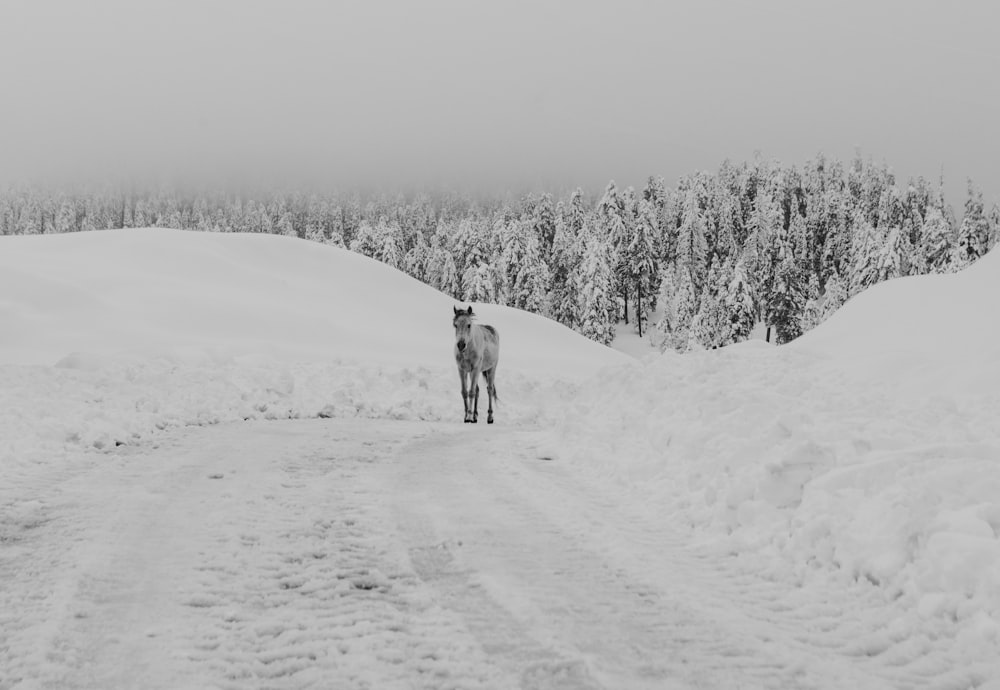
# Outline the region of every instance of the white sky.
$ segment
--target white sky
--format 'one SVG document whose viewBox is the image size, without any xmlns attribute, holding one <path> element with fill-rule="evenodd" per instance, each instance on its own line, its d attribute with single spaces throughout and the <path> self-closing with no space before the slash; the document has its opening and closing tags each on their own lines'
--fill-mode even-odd
<svg viewBox="0 0 1000 690">
<path fill-rule="evenodd" d="M 679 175 L 753 157 L 754 151 L 797 165 L 821 150 L 847 160 L 858 147 L 864 156 L 888 162 L 901 178 L 920 175 L 936 180 L 943 165 L 952 202 L 964 199 L 965 176 L 972 176 L 992 201 L 1000 198 L 1000 96 L 996 76 L 1000 66 L 1000 3 L 989 1 L 882 0 L 713 2 L 705 0 L 653 1 L 398 0 L 349 2 L 93 1 L 5 0 L 0 7 L 0 176 L 9 178 L 41 173 L 182 172 L 189 175 L 318 173 L 337 181 L 396 183 L 474 182 L 505 185 L 602 186 L 610 179 L 639 186 L 648 174 L 663 174 L 671 185 Z"/>
</svg>

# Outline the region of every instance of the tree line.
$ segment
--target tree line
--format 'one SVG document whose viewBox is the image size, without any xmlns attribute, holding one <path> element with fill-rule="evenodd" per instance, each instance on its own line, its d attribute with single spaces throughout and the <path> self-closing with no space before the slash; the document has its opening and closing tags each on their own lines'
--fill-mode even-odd
<svg viewBox="0 0 1000 690">
<path fill-rule="evenodd" d="M 987 211 L 981 191 L 971 181 L 960 220 L 945 201 L 942 181 L 933 184 L 921 178 L 900 184 L 889 167 L 856 157 L 847 164 L 819 155 L 799 168 L 760 159 L 684 176 L 670 189 L 661 177 L 650 177 L 639 190 L 610 183 L 598 196 L 581 191 L 485 197 L 450 192 L 399 194 L 345 192 L 309 193 L 100 189 L 72 193 L 35 187 L 13 187 L 0 195 L 0 234 L 41 234 L 152 226 L 219 232 L 277 233 L 343 247 L 391 265 L 459 300 L 503 304 L 548 316 L 598 342 L 611 343 L 617 322 L 624 319 L 665 349 L 712 348 L 745 340 L 760 321 L 773 328 L 777 343 L 789 342 L 824 320 L 850 297 L 880 281 L 900 276 L 958 271 L 985 254 L 997 242 L 1000 212 L 995 204 Z M 660 316 L 653 325 L 647 322 L 655 309 Z"/>
</svg>

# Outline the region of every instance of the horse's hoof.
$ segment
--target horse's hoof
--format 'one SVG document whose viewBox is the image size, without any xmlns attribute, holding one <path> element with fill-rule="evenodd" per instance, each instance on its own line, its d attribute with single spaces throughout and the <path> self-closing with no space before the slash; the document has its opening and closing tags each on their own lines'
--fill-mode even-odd
<svg viewBox="0 0 1000 690">
<path fill-rule="evenodd" d="M 493 424 L 494 422 L 493 418 L 491 417 L 489 417 L 487 421 L 488 424 Z"/>
<path fill-rule="evenodd" d="M 464 423 L 470 423 L 471 421 L 470 419 L 466 419 L 465 418 Z"/>
</svg>

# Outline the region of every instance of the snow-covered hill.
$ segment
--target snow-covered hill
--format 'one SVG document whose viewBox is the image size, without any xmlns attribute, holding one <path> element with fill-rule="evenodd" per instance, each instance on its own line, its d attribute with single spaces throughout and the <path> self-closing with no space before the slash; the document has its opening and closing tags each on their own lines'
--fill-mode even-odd
<svg viewBox="0 0 1000 690">
<path fill-rule="evenodd" d="M 200 233 L 161 229 L 128 229 L 50 236 L 4 237 L 0 246 L 0 317 L 6 323 L 0 347 L 0 363 L 52 364 L 72 352 L 107 355 L 120 353 L 181 355 L 270 356 L 283 361 L 324 361 L 343 357 L 382 365 L 451 366 L 451 298 L 381 263 L 339 248 L 272 235 Z M 592 373 L 595 365 L 619 363 L 623 358 L 551 321 L 511 308 L 476 304 L 475 311 L 510 337 L 503 340 L 503 369 L 575 377 Z"/>
<path fill-rule="evenodd" d="M 462 408 L 452 354 L 452 299 L 393 269 L 355 253 L 314 243 L 272 235 L 213 234 L 162 229 L 129 229 L 53 236 L 3 237 L 0 241 L 0 381 L 0 440 L 16 453 L 60 446 L 105 448 L 138 440 L 157 428 L 251 418 L 355 416 L 419 419 L 459 419 Z M 502 352 L 497 382 L 501 403 L 498 424 L 539 418 L 566 386 L 627 357 L 586 339 L 553 321 L 511 308 L 474 305 L 483 322 L 495 325 L 502 335 Z"/>
</svg>

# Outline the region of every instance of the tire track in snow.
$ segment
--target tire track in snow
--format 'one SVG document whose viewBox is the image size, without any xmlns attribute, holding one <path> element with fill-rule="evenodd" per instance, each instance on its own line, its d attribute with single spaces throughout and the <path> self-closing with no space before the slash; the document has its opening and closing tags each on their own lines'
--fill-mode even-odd
<svg viewBox="0 0 1000 690">
<path fill-rule="evenodd" d="M 538 435 L 473 431 L 452 438 L 422 440 L 400 452 L 407 460 L 399 478 L 398 522 L 415 543 L 438 544 L 440 553 L 425 564 L 426 550 L 413 554 L 416 568 L 467 621 L 485 649 L 500 649 L 497 660 L 511 670 L 532 668 L 539 647 L 594 687 L 631 687 L 749 687 L 974 688 L 991 677 L 991 664 L 963 665 L 959 656 L 908 626 L 894 624 L 905 611 L 868 583 L 805 585 L 775 575 L 765 560 L 735 560 L 693 545 L 665 521 L 666 510 L 650 509 L 648 496 L 619 487 L 611 491 L 574 476 L 557 462 L 544 462 Z"/>
<path fill-rule="evenodd" d="M 551 680 L 538 680 L 538 687 L 559 687 L 561 669 L 572 668 L 576 678 L 563 687 L 691 687 L 694 682 L 709 687 L 745 687 L 749 678 L 759 681 L 754 687 L 801 687 L 799 670 L 774 657 L 751 635 L 742 635 L 707 617 L 688 601 L 634 576 L 573 531 L 551 521 L 518 487 L 500 453 L 489 454 L 488 445 L 507 442 L 486 440 L 473 434 L 455 438 L 423 441 L 402 452 L 413 472 L 403 472 L 399 502 L 399 524 L 416 543 L 438 540 L 450 551 L 451 564 L 420 567 L 421 552 L 413 556 L 421 576 L 436 584 L 443 598 L 463 614 L 485 649 L 499 649 L 501 664 L 524 677 L 523 687 L 533 687 L 529 677 L 543 674 L 547 665 L 553 671 Z M 540 501 L 564 502 L 566 489 L 550 488 Z M 539 650 L 545 650 L 548 662 L 537 664 Z"/>
<path fill-rule="evenodd" d="M 989 651 L 971 649 L 946 621 L 921 619 L 913 599 L 868 583 L 830 575 L 810 578 L 794 575 L 784 563 L 748 548 L 735 555 L 692 544 L 689 537 L 671 528 L 669 505 L 661 505 L 640 486 L 617 492 L 566 471 L 558 463 L 538 465 L 532 447 L 538 441 L 528 435 L 520 446 L 518 462 L 512 462 L 506 476 L 540 498 L 560 488 L 565 497 L 579 496 L 580 501 L 560 503 L 535 499 L 535 504 L 567 529 L 578 522 L 577 515 L 592 512 L 587 539 L 638 578 L 682 591 L 687 584 L 708 613 L 734 629 L 747 628 L 797 660 L 797 665 L 813 671 L 812 685 L 840 687 L 836 679 L 861 687 L 884 684 L 894 688 L 974 688 L 1000 677 L 1000 665 Z M 795 686 L 809 686 L 802 679 Z"/>
<path fill-rule="evenodd" d="M 305 688 L 494 688 L 508 683 L 455 615 L 440 607 L 410 567 L 406 553 L 386 530 L 384 489 L 372 480 L 397 443 L 427 431 L 427 425 L 363 421 L 256 423 L 185 431 L 172 446 L 153 452 L 136 451 L 126 462 L 113 462 L 79 484 L 75 542 L 84 546 L 49 563 L 58 586 L 66 592 L 66 605 L 37 610 L 15 605 L 12 618 L 43 623 L 15 633 L 17 650 L 35 648 L 40 651 L 20 667 L 0 666 L 0 678 L 13 669 L 18 687 L 57 688 Z M 72 537 L 66 528 L 47 533 L 41 541 L 54 553 Z"/>
<path fill-rule="evenodd" d="M 967 664 L 958 641 L 942 644 L 949 631 L 898 625 L 905 602 L 883 601 L 876 587 L 797 583 L 751 555 L 734 559 L 692 544 L 641 491 L 600 485 L 557 462 L 545 462 L 539 434 L 496 427 L 416 424 L 361 420 L 235 424 L 172 432 L 158 449 L 134 448 L 76 468 L 53 469 L 53 484 L 19 492 L 16 510 L 4 512 L 0 548 L 0 688 L 468 688 L 585 689 L 606 688 L 969 688 L 998 676 L 995 667 Z"/>
</svg>

